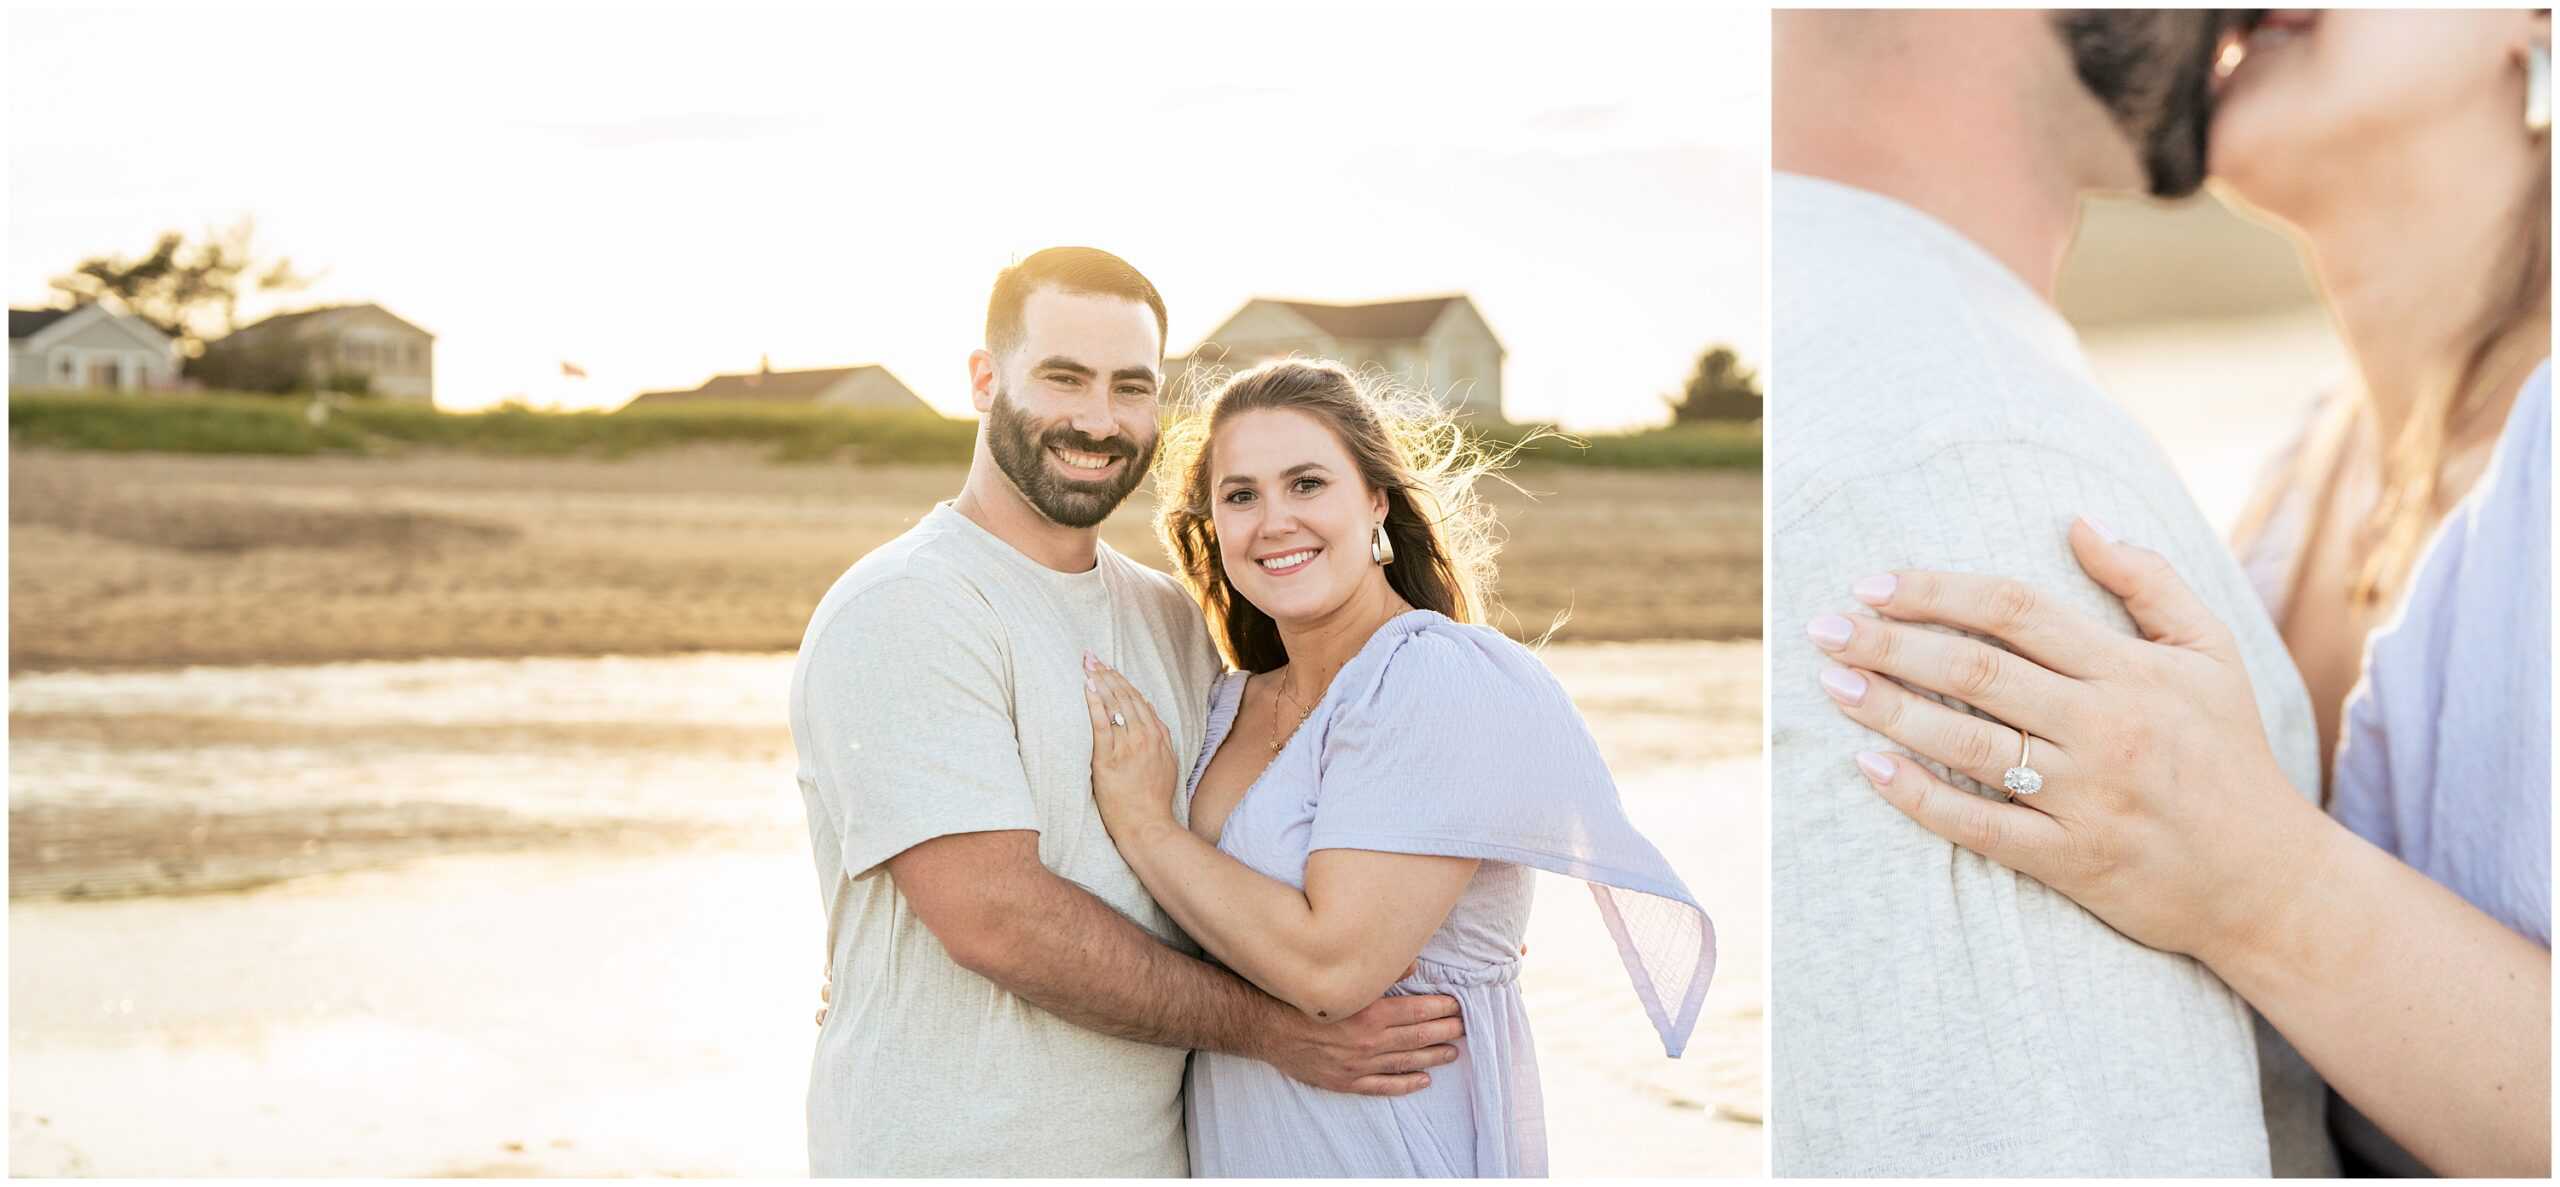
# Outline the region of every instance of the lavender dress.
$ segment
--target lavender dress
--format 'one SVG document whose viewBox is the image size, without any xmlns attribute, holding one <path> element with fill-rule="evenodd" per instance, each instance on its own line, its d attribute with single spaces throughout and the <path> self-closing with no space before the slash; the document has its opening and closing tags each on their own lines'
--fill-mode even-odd
<svg viewBox="0 0 2560 1187">
<path fill-rule="evenodd" d="M 1559 683 L 1529 651 L 1496 632 L 1417 609 L 1389 621 L 1342 670 L 1308 719 L 1239 801 L 1224 824 L 1218 848 L 1262 874 L 1301 888 L 1310 852 L 1341 848 L 1483 859 L 1454 909 L 1421 950 L 1417 973 L 1387 990 L 1391 994 L 1442 993 L 1457 998 L 1466 1030 L 1459 1061 L 1435 1070 L 1429 1088 L 1398 1099 L 1332 1093 L 1295 1082 L 1264 1062 L 1201 1050 L 1190 1063 L 1186 1107 L 1193 1174 L 1208 1177 L 1538 1176 L 1546 1172 L 1546 1147 L 1535 1053 L 1517 982 L 1536 868 L 1586 881 L 1665 1048 L 1676 1058 L 1695 1022 L 1715 961 L 1712 925 L 1662 857 L 1627 821 L 1595 743 Z M 1176 809 L 1187 825 L 1192 791 L 1235 721 L 1245 675 L 1229 672 L 1214 688 L 1205 744 Z"/>
</svg>

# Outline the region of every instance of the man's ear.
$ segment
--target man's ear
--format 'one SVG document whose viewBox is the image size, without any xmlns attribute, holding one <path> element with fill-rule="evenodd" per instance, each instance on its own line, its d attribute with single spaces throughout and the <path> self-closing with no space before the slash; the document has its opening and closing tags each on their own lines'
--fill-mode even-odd
<svg viewBox="0 0 2560 1187">
<path fill-rule="evenodd" d="M 991 351 L 982 348 L 972 352 L 969 358 L 970 376 L 973 406 L 982 415 L 989 413 L 999 385 L 998 359 Z"/>
</svg>

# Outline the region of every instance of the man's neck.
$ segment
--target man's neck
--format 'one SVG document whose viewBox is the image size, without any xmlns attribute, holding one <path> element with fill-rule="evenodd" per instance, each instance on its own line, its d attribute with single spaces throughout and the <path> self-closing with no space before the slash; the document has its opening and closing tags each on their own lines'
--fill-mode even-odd
<svg viewBox="0 0 2560 1187">
<path fill-rule="evenodd" d="M 1930 154 L 1852 150 L 1841 151 L 1797 151 L 1778 155 L 1778 169 L 1852 186 L 1897 200 L 1937 220 L 1984 250 L 2049 304 L 2053 303 L 2061 267 L 2076 228 L 2079 193 L 2058 168 L 2038 168 L 2022 154 L 1987 153 L 1967 159 Z"/>
<path fill-rule="evenodd" d="M 983 455 L 974 461 L 963 489 L 952 508 L 1038 564 L 1062 573 L 1085 573 L 1096 567 L 1099 539 L 1098 528 L 1070 528 L 1050 520 L 1038 512 L 991 460 Z"/>
<path fill-rule="evenodd" d="M 2037 90 L 2032 72 L 2053 67 L 2019 48 L 2012 21 L 2044 19 L 2037 13 L 1936 13 L 1883 36 L 1864 58 L 1839 58 L 1821 20 L 1796 20 L 1785 32 L 1775 66 L 1780 83 L 1773 110 L 1773 161 L 1777 169 L 1832 181 L 1893 198 L 1933 217 L 1985 250 L 2050 304 L 2078 217 L 2078 162 L 2054 150 L 2049 126 L 2063 117 L 2021 99 Z M 1893 40 L 1904 35 L 1943 38 L 1922 43 Z"/>
</svg>

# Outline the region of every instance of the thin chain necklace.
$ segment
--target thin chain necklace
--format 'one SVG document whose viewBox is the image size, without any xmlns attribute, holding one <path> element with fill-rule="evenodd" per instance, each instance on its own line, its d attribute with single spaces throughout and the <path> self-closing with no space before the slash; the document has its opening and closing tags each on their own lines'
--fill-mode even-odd
<svg viewBox="0 0 2560 1187">
<path fill-rule="evenodd" d="M 1302 727 L 1312 711 L 1311 707 L 1300 706 L 1287 690 L 1287 678 L 1283 674 L 1274 686 L 1275 698 L 1270 723 L 1270 750 L 1275 756 L 1285 747 L 1286 743 Z M 1285 736 L 1280 731 L 1280 701 L 1286 701 L 1297 710 L 1297 719 Z"/>
<path fill-rule="evenodd" d="M 1275 697 L 1270 721 L 1269 742 L 1271 753 L 1276 756 L 1303 726 L 1312 713 L 1312 706 L 1301 702 L 1288 691 L 1287 672 L 1278 675 L 1274 690 Z M 1281 704 L 1284 700 L 1297 711 L 1297 719 L 1285 736 L 1280 730 Z M 1372 634 L 1394 618 L 1411 611 L 1412 607 L 1397 598 L 1397 603 L 1401 608 L 1392 613 L 1372 630 Z M 1329 687 L 1331 676 L 1325 681 Z"/>
</svg>

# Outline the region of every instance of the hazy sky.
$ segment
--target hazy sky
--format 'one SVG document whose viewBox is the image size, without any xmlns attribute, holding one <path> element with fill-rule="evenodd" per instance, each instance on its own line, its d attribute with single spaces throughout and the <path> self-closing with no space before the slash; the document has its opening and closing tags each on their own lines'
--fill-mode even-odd
<svg viewBox="0 0 2560 1187">
<path fill-rule="evenodd" d="M 1120 253 L 1156 280 L 1171 305 L 1171 348 L 1185 351 L 1253 294 L 1346 302 L 1455 290 L 1472 295 L 1510 351 L 1505 378 L 1510 413 L 1593 429 L 1653 420 L 1702 347 L 1724 341 L 1763 359 L 1767 17 L 1681 6 L 1132 6 L 1094 11 L 914 5 L 892 14 L 834 9 L 149 8 L 12 9 L 8 25 L 9 179 L 7 293 L 14 305 L 46 303 L 46 280 L 93 252 L 140 253 L 156 232 L 257 217 L 260 244 L 326 276 L 289 305 L 372 299 L 435 333 L 438 403 L 468 409 L 516 395 L 544 404 L 616 406 L 639 389 L 692 386 L 716 371 L 883 363 L 939 408 L 960 413 L 992 272 L 1042 245 L 1085 242 Z"/>
</svg>

